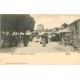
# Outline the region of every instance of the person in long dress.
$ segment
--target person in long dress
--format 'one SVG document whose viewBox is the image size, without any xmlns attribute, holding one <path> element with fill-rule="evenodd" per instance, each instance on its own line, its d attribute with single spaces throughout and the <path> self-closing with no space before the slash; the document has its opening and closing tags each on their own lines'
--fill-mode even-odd
<svg viewBox="0 0 80 80">
<path fill-rule="evenodd" d="M 24 47 L 27 46 L 28 46 L 29 40 L 29 35 L 25 35 L 27 34 L 25 33 L 24 32 L 23 39 L 22 38 Z"/>
<path fill-rule="evenodd" d="M 46 45 L 46 39 L 44 35 L 41 36 L 41 40 L 40 44 L 44 45 L 42 46 L 45 47 Z"/>
</svg>

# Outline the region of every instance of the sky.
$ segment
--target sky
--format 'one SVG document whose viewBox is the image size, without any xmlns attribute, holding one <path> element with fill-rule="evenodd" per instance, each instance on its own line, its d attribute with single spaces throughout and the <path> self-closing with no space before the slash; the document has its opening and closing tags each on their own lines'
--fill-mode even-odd
<svg viewBox="0 0 80 80">
<path fill-rule="evenodd" d="M 33 18 L 34 16 L 35 23 L 36 21 L 35 25 L 35 29 L 36 29 L 38 24 L 43 24 L 45 29 L 48 29 L 46 28 L 51 29 L 52 29 L 56 27 L 60 27 L 63 23 L 67 23 L 68 24 L 72 23 L 72 22 L 77 20 L 80 19 L 80 15 L 78 14 L 75 15 L 71 14 L 73 15 L 69 14 L 71 15 L 67 14 L 63 15 L 65 14 L 30 14 Z"/>
</svg>

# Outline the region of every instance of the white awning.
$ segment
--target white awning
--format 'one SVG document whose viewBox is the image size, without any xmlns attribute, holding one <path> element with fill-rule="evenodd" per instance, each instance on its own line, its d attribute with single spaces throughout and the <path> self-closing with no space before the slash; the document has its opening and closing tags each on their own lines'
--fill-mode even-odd
<svg viewBox="0 0 80 80">
<path fill-rule="evenodd" d="M 65 33 L 70 32 L 72 32 L 68 29 L 70 28 L 64 28 L 66 29 L 62 29 L 57 32 L 58 33 L 62 33 L 67 32 Z"/>
</svg>

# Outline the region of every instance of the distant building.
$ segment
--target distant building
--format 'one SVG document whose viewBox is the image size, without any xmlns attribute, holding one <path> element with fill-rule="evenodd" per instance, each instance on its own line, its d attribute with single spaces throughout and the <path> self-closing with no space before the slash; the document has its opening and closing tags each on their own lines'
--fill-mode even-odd
<svg viewBox="0 0 80 80">
<path fill-rule="evenodd" d="M 61 25 L 62 30 L 63 29 L 68 27 L 68 24 L 65 23 Z"/>
<path fill-rule="evenodd" d="M 44 25 L 40 24 L 38 25 L 37 26 L 37 30 L 39 31 L 43 31 L 44 29 Z"/>
</svg>

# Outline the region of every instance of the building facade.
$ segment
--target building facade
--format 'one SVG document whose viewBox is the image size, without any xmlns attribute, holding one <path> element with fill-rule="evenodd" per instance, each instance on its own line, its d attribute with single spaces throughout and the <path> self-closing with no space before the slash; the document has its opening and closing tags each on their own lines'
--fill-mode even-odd
<svg viewBox="0 0 80 80">
<path fill-rule="evenodd" d="M 77 20 L 73 22 L 69 25 L 69 28 L 71 32 L 73 37 L 80 37 L 80 19 L 78 20 Z"/>
<path fill-rule="evenodd" d="M 39 31 L 43 31 L 44 29 L 44 25 L 40 24 L 38 25 L 37 26 L 37 30 Z"/>
<path fill-rule="evenodd" d="M 68 25 L 63 29 L 61 28 L 62 29 L 58 31 L 60 34 L 62 43 L 65 44 L 67 40 L 67 44 L 72 45 L 74 48 L 79 49 L 80 49 L 80 19 L 77 20 Z"/>
</svg>

